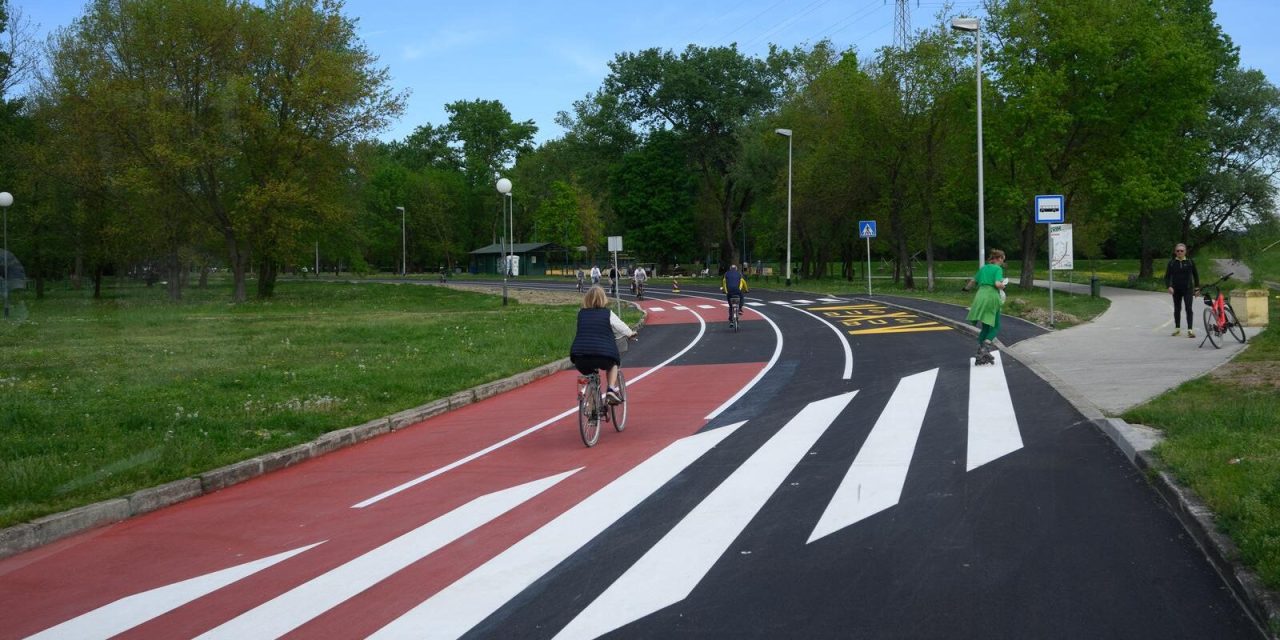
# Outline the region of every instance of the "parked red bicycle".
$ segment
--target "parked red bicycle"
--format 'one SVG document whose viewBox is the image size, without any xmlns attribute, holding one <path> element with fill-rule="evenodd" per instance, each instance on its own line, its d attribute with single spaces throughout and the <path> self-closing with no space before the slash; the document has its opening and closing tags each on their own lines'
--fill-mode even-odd
<svg viewBox="0 0 1280 640">
<path fill-rule="evenodd" d="M 1203 314 L 1203 323 L 1206 335 L 1200 346 L 1207 340 L 1216 348 L 1221 348 L 1222 337 L 1228 333 L 1243 344 L 1247 339 L 1242 326 L 1229 302 L 1222 293 L 1220 285 L 1233 275 L 1228 273 L 1215 282 L 1201 288 L 1205 307 Z"/>
</svg>

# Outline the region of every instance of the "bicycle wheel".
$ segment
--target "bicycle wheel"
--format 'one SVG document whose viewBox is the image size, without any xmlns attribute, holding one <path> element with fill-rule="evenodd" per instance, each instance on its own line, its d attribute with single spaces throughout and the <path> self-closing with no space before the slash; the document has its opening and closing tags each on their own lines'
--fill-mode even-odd
<svg viewBox="0 0 1280 640">
<path fill-rule="evenodd" d="M 627 417 L 626 387 L 625 378 L 623 372 L 619 368 L 618 375 L 618 388 L 622 403 L 615 405 L 609 405 L 610 419 L 616 431 L 621 432 L 624 430 Z"/>
<path fill-rule="evenodd" d="M 593 381 L 587 385 L 586 393 L 582 394 L 579 399 L 579 413 L 578 411 L 580 433 L 585 446 L 592 447 L 597 443 L 600 432 L 599 421 L 600 413 L 599 409 L 600 397 L 598 381 Z"/>
<path fill-rule="evenodd" d="M 1230 333 L 1238 342 L 1243 343 L 1247 340 L 1243 329 L 1229 303 L 1224 308 L 1227 324 L 1227 329 Z"/>
<path fill-rule="evenodd" d="M 1212 308 L 1206 308 L 1203 312 L 1203 320 L 1206 336 L 1210 343 L 1216 348 L 1220 348 L 1220 343 L 1221 333 L 1217 326 L 1217 318 Z"/>
</svg>

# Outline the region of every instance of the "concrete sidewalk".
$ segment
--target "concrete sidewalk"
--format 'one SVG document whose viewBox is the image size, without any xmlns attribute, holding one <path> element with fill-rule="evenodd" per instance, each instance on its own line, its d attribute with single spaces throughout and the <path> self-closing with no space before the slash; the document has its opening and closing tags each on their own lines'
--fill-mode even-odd
<svg viewBox="0 0 1280 640">
<path fill-rule="evenodd" d="M 1225 335 L 1218 350 L 1205 340 L 1201 320 L 1203 305 L 1199 300 L 1192 306 L 1196 338 L 1187 338 L 1185 325 L 1181 336 L 1173 337 L 1172 299 L 1168 294 L 1102 286 L 1101 295 L 1111 301 L 1110 309 L 1090 322 L 1018 342 L 1003 349 L 1040 373 L 1051 374 L 1052 382 L 1067 385 L 1059 391 L 1073 392 L 1096 407 L 1105 415 L 1115 416 L 1187 381 L 1200 377 L 1230 360 L 1247 345 Z M 1054 290 L 1089 295 L 1088 285 L 1054 282 Z M 1246 337 L 1257 335 L 1259 328 L 1246 328 Z M 1035 285 L 1048 288 L 1050 282 L 1037 280 Z"/>
</svg>

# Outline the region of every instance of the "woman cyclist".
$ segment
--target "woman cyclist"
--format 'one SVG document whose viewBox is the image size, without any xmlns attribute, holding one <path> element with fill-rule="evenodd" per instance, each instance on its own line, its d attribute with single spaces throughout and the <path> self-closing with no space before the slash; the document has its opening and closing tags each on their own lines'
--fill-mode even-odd
<svg viewBox="0 0 1280 640">
<path fill-rule="evenodd" d="M 612 404 L 619 404 L 622 399 L 617 384 L 620 356 L 616 341 L 618 337 L 635 337 L 637 333 L 608 308 L 608 298 L 601 286 L 592 286 L 585 295 L 577 319 L 577 330 L 571 349 L 570 358 L 580 373 L 588 375 L 599 370 L 608 370 L 606 400 Z"/>
</svg>

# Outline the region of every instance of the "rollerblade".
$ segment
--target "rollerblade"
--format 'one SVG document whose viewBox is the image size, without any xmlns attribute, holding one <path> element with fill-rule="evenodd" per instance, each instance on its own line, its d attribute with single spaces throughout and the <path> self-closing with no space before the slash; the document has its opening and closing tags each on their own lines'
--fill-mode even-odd
<svg viewBox="0 0 1280 640">
<path fill-rule="evenodd" d="M 984 341 L 980 347 L 975 357 L 974 361 L 975 365 L 986 365 L 995 363 L 995 359 L 991 352 L 993 346 L 990 341 Z"/>
</svg>

